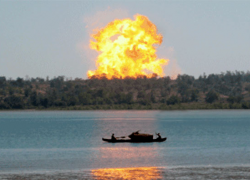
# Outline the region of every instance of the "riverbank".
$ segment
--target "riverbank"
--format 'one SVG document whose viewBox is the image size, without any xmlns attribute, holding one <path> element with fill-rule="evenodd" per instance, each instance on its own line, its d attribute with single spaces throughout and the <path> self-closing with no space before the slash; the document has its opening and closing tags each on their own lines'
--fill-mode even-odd
<svg viewBox="0 0 250 180">
<path fill-rule="evenodd" d="M 85 80 L 81 79 L 69 80 L 65 80 L 63 76 L 56 77 L 50 80 L 38 78 L 29 80 L 25 80 L 20 78 L 16 80 L 8 80 L 4 77 L 0 78 L 0 109 L 52 109 L 73 110 L 126 109 L 154 109 L 160 110 L 217 109 L 250 109 L 250 73 L 229 73 L 217 75 L 202 76 L 196 79 L 192 76 L 186 75 L 180 75 L 174 80 L 169 77 L 157 78 L 117 79 L 110 80 L 104 79 L 91 79 Z"/>
<path fill-rule="evenodd" d="M 181 103 L 172 105 L 168 105 L 164 103 L 155 103 L 143 105 L 139 104 L 114 104 L 110 105 L 104 104 L 106 105 L 85 105 L 65 106 L 54 106 L 47 108 L 41 107 L 34 107 L 19 109 L 0 109 L 0 111 L 2 110 L 6 111 L 7 110 L 59 110 L 200 110 L 227 109 L 250 109 L 250 103 L 236 103 L 232 104 L 228 103 L 211 103 L 213 104 L 205 103 Z"/>
</svg>

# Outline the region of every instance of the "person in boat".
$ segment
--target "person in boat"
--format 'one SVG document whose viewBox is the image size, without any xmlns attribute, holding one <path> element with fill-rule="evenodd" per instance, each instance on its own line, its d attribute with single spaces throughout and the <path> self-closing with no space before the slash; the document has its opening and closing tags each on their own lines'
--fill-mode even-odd
<svg viewBox="0 0 250 180">
<path fill-rule="evenodd" d="M 140 130 L 139 130 L 135 132 L 132 132 L 132 135 L 138 135 Z"/>
<path fill-rule="evenodd" d="M 114 132 L 111 137 L 111 140 L 116 140 L 116 137 L 115 139 Z"/>
<path fill-rule="evenodd" d="M 157 139 L 161 139 L 162 138 L 160 134 L 160 133 L 155 134 L 158 136 Z"/>
<path fill-rule="evenodd" d="M 137 131 L 132 133 L 135 134 L 139 134 L 139 132 L 140 130 Z"/>
</svg>

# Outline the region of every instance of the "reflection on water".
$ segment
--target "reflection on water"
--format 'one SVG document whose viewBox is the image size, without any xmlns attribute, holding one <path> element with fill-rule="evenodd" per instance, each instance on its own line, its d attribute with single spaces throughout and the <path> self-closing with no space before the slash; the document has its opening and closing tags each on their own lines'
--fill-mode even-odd
<svg viewBox="0 0 250 180">
<path fill-rule="evenodd" d="M 105 179 L 140 179 L 147 180 L 158 179 L 162 179 L 159 169 L 156 167 L 137 167 L 135 168 L 114 168 L 102 169 L 92 170 L 91 173 L 93 176 L 93 178 L 98 180 Z"/>
<path fill-rule="evenodd" d="M 95 154 L 97 158 L 93 159 L 91 162 L 91 167 L 102 168 L 120 167 L 121 168 L 129 167 L 154 166 L 153 162 L 158 159 L 159 159 L 159 156 L 157 147 L 152 147 L 152 144 L 143 144 L 145 145 L 138 143 L 140 144 L 106 144 L 114 147 L 105 147 L 99 148 Z"/>
<path fill-rule="evenodd" d="M 124 159 L 137 158 L 155 158 L 153 157 L 157 156 L 157 149 L 152 147 L 107 147 L 105 148 L 100 148 L 100 151 L 99 149 L 102 158 L 116 159 L 120 159 L 120 160 Z"/>
<path fill-rule="evenodd" d="M 81 171 L 69 171 L 53 172 L 27 173 L 16 173 L 4 174 L 0 173 L 0 179 L 11 180 L 24 180 L 28 179 L 29 180 L 33 179 L 40 180 L 66 180 L 70 179 L 85 180 L 110 180 L 117 179 L 121 180 L 128 179 L 136 179 L 147 180 L 163 179 L 172 180 L 201 179 L 212 180 L 216 179 L 221 180 L 226 180 L 230 179 L 239 180 L 243 180 L 250 179 L 250 167 L 239 166 L 225 167 L 208 166 L 190 167 L 186 167 L 174 167 L 170 168 L 156 167 L 118 168 L 110 169 L 112 168 L 104 169 L 99 169 L 88 171 L 85 170 Z"/>
</svg>

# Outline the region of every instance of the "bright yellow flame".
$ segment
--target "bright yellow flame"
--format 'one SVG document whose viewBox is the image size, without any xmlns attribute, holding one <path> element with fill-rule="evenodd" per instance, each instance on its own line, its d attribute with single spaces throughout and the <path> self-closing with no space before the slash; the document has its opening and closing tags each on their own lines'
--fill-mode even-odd
<svg viewBox="0 0 250 180">
<path fill-rule="evenodd" d="M 162 178 L 157 167 L 141 167 L 137 168 L 113 168 L 115 169 L 110 168 L 106 169 L 102 169 L 92 170 L 92 172 L 91 172 L 95 179 L 99 180 L 104 179 L 127 179 L 138 179 L 145 180 L 162 179 Z"/>
<path fill-rule="evenodd" d="M 89 78 L 97 78 L 99 79 L 104 78 L 111 79 L 116 78 L 121 79 L 128 78 L 149 77 L 162 76 L 164 75 L 162 66 L 167 64 L 169 60 L 165 59 L 157 59 L 156 50 L 156 46 L 152 46 L 155 44 L 161 45 L 163 38 L 161 34 L 157 34 L 157 29 L 155 25 L 145 16 L 140 15 L 136 15 L 134 22 L 130 19 L 119 20 L 115 20 L 107 25 L 105 28 L 100 29 L 97 33 L 92 35 L 92 38 L 96 41 L 90 40 L 90 48 L 96 50 L 100 52 L 96 62 L 97 69 L 93 71 L 89 70 L 87 74 Z"/>
</svg>

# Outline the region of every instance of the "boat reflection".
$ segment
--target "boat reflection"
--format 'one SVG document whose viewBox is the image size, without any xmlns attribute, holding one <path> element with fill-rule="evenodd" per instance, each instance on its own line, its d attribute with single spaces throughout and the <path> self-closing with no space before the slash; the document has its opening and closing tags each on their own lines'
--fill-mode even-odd
<svg viewBox="0 0 250 180">
<path fill-rule="evenodd" d="M 132 167 L 130 168 L 114 168 L 100 169 L 92 170 L 91 173 L 92 174 L 94 179 L 98 180 L 107 179 L 130 179 L 140 179 L 147 180 L 158 179 L 162 179 L 162 175 L 161 177 L 159 168 L 155 167 Z"/>
</svg>

